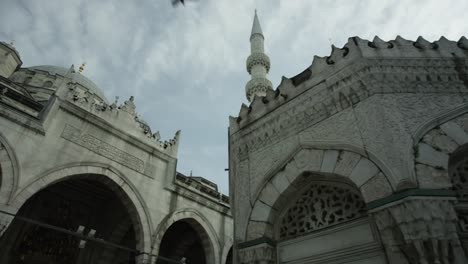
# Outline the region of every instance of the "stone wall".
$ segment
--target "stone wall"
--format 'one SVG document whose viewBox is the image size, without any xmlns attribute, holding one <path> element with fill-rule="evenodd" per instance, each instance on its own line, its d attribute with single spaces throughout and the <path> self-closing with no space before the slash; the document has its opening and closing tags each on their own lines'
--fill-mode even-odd
<svg viewBox="0 0 468 264">
<path fill-rule="evenodd" d="M 92 94 L 76 93 L 77 87 L 72 83 L 63 82 L 53 88 L 57 90 L 46 102 L 37 115 L 31 115 L 24 111 L 23 101 L 14 99 L 7 107 L 9 93 L 0 94 L 0 166 L 1 170 L 0 201 L 0 210 L 15 214 L 27 200 L 39 191 L 57 182 L 72 178 L 78 175 L 86 175 L 90 178 L 105 178 L 123 190 L 132 215 L 137 219 L 141 226 L 137 228 L 142 234 L 138 241 L 138 250 L 143 253 L 137 258 L 140 263 L 148 263 L 154 261 L 149 255 L 159 253 L 156 246 L 164 233 L 160 233 L 163 226 L 173 223 L 169 216 L 183 211 L 183 220 L 199 222 L 208 235 L 205 242 L 211 249 L 207 263 L 223 263 L 232 244 L 232 218 L 227 197 L 220 194 L 215 197 L 211 192 L 182 183 L 176 179 L 177 148 L 179 133 L 172 139 L 165 141 L 161 140 L 158 133 L 152 133 L 148 125 L 138 118 L 132 97 L 119 106 L 93 100 Z M 0 233 L 6 229 L 13 218 L 3 215 L 0 219 Z"/>
<path fill-rule="evenodd" d="M 337 175 L 350 179 L 361 192 L 369 208 L 376 212 L 386 204 L 408 197 L 419 196 L 442 196 L 445 203 L 452 205 L 449 190 L 452 186 L 447 174 L 449 152 L 462 145 L 467 135 L 464 129 L 468 95 L 467 41 L 464 37 L 455 43 L 442 38 L 432 44 L 421 38 L 414 42 L 398 38 L 387 43 L 377 38 L 372 42 L 354 37 L 341 49 L 333 48 L 332 54 L 325 58 L 315 58 L 311 67 L 299 76 L 290 79 L 284 78 L 276 91 L 268 93 L 266 97 L 255 99 L 250 106 L 242 106 L 238 117 L 230 119 L 230 181 L 232 185 L 231 195 L 234 213 L 236 246 L 243 248 L 269 238 L 274 245 L 276 240 L 273 226 L 282 211 L 277 207 L 293 195 L 297 177 L 306 171 L 321 177 Z M 450 217 L 441 216 L 448 225 L 456 225 Z M 423 251 L 419 251 L 415 258 L 427 258 Z M 457 247 L 457 238 L 455 234 L 451 247 Z M 457 258 L 460 262 L 465 257 L 461 254 Z M 413 245 L 411 250 L 417 250 L 418 245 Z M 406 190 L 420 190 L 414 193 Z M 433 252 L 429 258 L 435 259 Z M 299 181 L 299 186 L 306 183 Z"/>
</svg>

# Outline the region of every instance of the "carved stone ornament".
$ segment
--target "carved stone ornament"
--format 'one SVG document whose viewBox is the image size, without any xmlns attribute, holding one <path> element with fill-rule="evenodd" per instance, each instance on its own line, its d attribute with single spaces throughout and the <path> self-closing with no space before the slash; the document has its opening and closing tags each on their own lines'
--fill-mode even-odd
<svg viewBox="0 0 468 264">
<path fill-rule="evenodd" d="M 350 187 L 343 184 L 338 185 L 334 185 L 323 183 L 319 183 L 313 185 L 309 188 L 297 198 L 295 203 L 290 206 L 280 220 L 279 233 L 281 239 L 289 238 L 308 233 L 316 230 L 321 229 L 357 218 L 366 214 L 366 205 L 358 192 Z"/>
<path fill-rule="evenodd" d="M 252 264 L 256 263 L 263 264 L 271 264 L 276 263 L 276 250 L 273 246 L 266 244 L 263 244 L 251 247 L 242 249 L 239 250 L 239 254 L 240 264 Z"/>
<path fill-rule="evenodd" d="M 457 218 L 453 206 L 453 200 L 445 198 L 418 197 L 416 198 L 408 199 L 380 210 L 373 213 L 376 222 L 381 234 L 382 241 L 385 247 L 389 259 L 389 263 L 419 263 L 423 264 L 436 263 L 468 263 L 465 255 L 461 247 L 456 228 Z"/>
<path fill-rule="evenodd" d="M 453 189 L 456 193 L 458 200 L 462 202 L 468 202 L 468 159 L 465 159 L 465 160 L 459 163 L 454 169 L 451 174 L 452 186 L 453 184 Z"/>
<path fill-rule="evenodd" d="M 132 115 L 136 115 L 136 110 L 135 112 L 136 107 L 134 103 L 134 97 L 132 96 L 128 99 L 130 100 L 125 101 L 123 105 L 121 106 L 120 107 L 121 110 L 126 112 Z"/>
</svg>

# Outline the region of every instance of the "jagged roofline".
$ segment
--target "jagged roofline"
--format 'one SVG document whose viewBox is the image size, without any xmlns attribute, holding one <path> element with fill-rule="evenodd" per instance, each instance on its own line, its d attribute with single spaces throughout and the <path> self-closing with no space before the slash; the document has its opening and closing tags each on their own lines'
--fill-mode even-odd
<svg viewBox="0 0 468 264">
<path fill-rule="evenodd" d="M 242 121 L 248 123 L 271 111 L 295 96 L 288 96 L 294 93 L 289 91 L 312 79 L 321 77 L 320 73 L 334 71 L 350 64 L 358 58 L 376 58 L 380 57 L 397 58 L 405 57 L 418 58 L 452 57 L 457 56 L 468 56 L 468 39 L 463 36 L 457 41 L 451 41 L 442 36 L 438 41 L 430 42 L 420 36 L 416 41 L 411 41 L 398 36 L 393 40 L 389 41 L 385 41 L 376 36 L 372 41 L 364 40 L 356 36 L 349 38 L 347 42 L 342 48 L 338 48 L 332 45 L 332 51 L 330 56 L 323 57 L 315 56 L 311 65 L 299 74 L 291 78 L 283 77 L 279 86 L 274 91 L 269 89 L 265 97 L 254 97 L 250 106 L 242 104 L 239 114 L 237 118 L 231 118 L 231 121 L 239 124 Z"/>
</svg>

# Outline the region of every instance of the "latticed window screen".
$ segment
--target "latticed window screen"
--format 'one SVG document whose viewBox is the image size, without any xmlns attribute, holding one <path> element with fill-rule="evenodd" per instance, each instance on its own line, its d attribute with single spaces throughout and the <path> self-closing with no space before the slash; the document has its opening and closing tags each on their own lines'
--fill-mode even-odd
<svg viewBox="0 0 468 264">
<path fill-rule="evenodd" d="M 358 191 L 354 188 L 345 184 L 328 183 L 321 182 L 310 185 L 289 207 L 280 220 L 279 235 L 281 239 L 290 238 L 294 237 L 318 230 L 347 221 L 360 217 L 366 214 L 366 206 Z"/>
<path fill-rule="evenodd" d="M 453 188 L 459 201 L 463 201 L 468 202 L 468 159 L 465 159 L 457 164 L 451 173 L 451 177 Z"/>
</svg>

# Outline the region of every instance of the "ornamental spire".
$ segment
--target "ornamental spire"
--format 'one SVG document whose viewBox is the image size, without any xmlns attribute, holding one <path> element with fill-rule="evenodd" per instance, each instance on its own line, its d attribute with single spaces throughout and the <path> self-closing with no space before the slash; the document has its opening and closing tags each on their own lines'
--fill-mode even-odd
<svg viewBox="0 0 468 264">
<path fill-rule="evenodd" d="M 267 74 L 270 68 L 270 60 L 268 56 L 264 53 L 264 37 L 257 14 L 256 9 L 250 38 L 251 48 L 251 55 L 247 59 L 246 64 L 248 73 L 251 75 L 251 79 L 246 85 L 246 95 L 249 102 L 252 102 L 255 96 L 266 96 L 267 90 L 272 90 L 272 84 L 267 78 Z"/>
<path fill-rule="evenodd" d="M 251 33 L 251 38 L 256 34 L 260 34 L 263 38 L 263 33 L 260 24 L 257 14 L 257 10 L 255 8 L 255 13 L 254 20 Z"/>
</svg>

